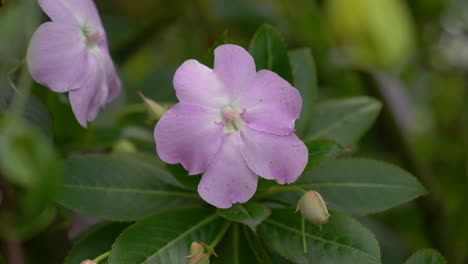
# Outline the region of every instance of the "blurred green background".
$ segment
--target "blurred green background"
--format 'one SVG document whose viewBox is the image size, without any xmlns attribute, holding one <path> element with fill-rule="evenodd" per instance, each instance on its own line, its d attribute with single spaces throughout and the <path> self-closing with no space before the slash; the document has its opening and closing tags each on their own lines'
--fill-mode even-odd
<svg viewBox="0 0 468 264">
<path fill-rule="evenodd" d="M 163 0 L 96 0 L 107 33 L 111 52 L 123 80 L 123 92 L 119 99 L 102 112 L 89 131 L 82 129 L 75 120 L 64 95 L 54 94 L 31 81 L 26 68 L 21 66 L 31 34 L 46 17 L 32 0 L 7 0 L 0 9 L 0 132 L 0 166 L 5 174 L 11 164 L 26 166 L 20 176 L 23 180 L 13 184 L 14 195 L 24 197 L 25 209 L 18 213 L 1 214 L 3 236 L 9 236 L 7 222 L 14 218 L 21 226 L 14 236 L 25 240 L 24 247 L 32 263 L 61 263 L 71 244 L 67 233 L 71 225 L 71 213 L 46 201 L 48 196 L 57 192 L 60 172 L 56 156 L 67 156 L 83 152 L 100 152 L 133 146 L 153 152 L 152 124 L 148 122 L 138 91 L 159 102 L 175 102 L 172 78 L 177 67 L 188 58 L 204 59 L 211 45 L 227 33 L 228 42 L 246 46 L 258 27 L 266 23 L 273 25 L 283 37 L 288 48 L 309 47 L 316 62 L 319 87 L 318 100 L 366 95 L 376 97 L 384 103 L 384 109 L 376 125 L 360 144 L 348 150 L 355 155 L 386 160 L 399 165 L 416 175 L 428 188 L 430 195 L 390 211 L 361 219 L 374 231 L 381 245 L 383 263 L 401 263 L 416 249 L 430 247 L 438 249 L 450 263 L 468 263 L 468 12 L 468 0 L 255 0 L 195 0 L 191 1 Z M 31 94 L 26 102 L 16 101 L 10 81 L 21 87 L 31 86 Z M 23 124 L 12 120 L 16 104 L 27 106 L 18 114 L 30 121 Z M 43 181 L 30 183 L 28 173 L 39 170 L 45 175 Z M 42 197 L 44 204 L 30 205 L 34 197 Z M 8 212 L 3 198 L 1 209 Z M 8 153 L 21 149 L 14 156 Z M 6 183 L 2 180 L 2 191 Z"/>
</svg>

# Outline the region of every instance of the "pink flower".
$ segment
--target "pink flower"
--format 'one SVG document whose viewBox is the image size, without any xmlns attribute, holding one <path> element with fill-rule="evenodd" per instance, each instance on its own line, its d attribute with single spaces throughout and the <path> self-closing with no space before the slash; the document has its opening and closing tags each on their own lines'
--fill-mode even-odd
<svg viewBox="0 0 468 264">
<path fill-rule="evenodd" d="M 69 97 L 73 111 L 78 121 L 83 127 L 87 127 L 87 121 L 94 120 L 100 108 L 105 104 L 117 97 L 120 92 L 121 83 L 109 54 L 106 36 L 93 0 L 39 0 L 40 6 L 52 20 L 43 24 L 37 29 L 32 38 L 28 50 L 27 61 L 30 72 L 34 80 L 48 87 L 55 92 L 69 92 Z"/>
<path fill-rule="evenodd" d="M 254 195 L 257 187 L 258 175 L 266 179 L 273 179 L 282 184 L 294 182 L 302 173 L 308 160 L 308 150 L 301 140 L 294 134 L 294 122 L 299 116 L 302 104 L 300 93 L 286 81 L 276 74 L 267 70 L 256 71 L 254 60 L 247 51 L 237 45 L 222 45 L 215 50 L 214 71 L 194 60 L 187 60 L 177 71 L 174 78 L 174 85 L 179 102 L 167 112 L 156 125 L 154 134 L 158 156 L 164 161 L 171 164 L 181 163 L 190 175 L 204 173 L 197 189 L 201 197 L 207 202 L 219 208 L 229 208 L 235 203 L 244 203 Z"/>
</svg>

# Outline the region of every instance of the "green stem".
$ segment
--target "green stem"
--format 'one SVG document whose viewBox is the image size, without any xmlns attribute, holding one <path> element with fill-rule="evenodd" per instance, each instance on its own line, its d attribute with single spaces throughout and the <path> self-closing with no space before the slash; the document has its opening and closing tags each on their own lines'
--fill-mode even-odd
<svg viewBox="0 0 468 264">
<path fill-rule="evenodd" d="M 32 85 L 32 80 L 29 74 L 28 68 L 25 65 L 26 60 L 27 59 L 23 58 L 20 63 L 16 65 L 7 73 L 8 77 L 8 81 L 13 90 L 17 93 L 12 102 L 10 108 L 15 116 L 20 116 L 30 94 L 30 90 Z M 16 83 L 11 79 L 11 75 L 17 74 L 17 78 Z"/>
<path fill-rule="evenodd" d="M 301 226 L 302 238 L 304 253 L 307 254 L 307 244 L 305 232 L 305 220 L 303 216 L 301 218 Z"/>
<path fill-rule="evenodd" d="M 290 192 L 294 192 L 302 194 L 305 194 L 307 191 L 300 187 L 296 186 L 274 186 L 270 187 L 264 191 L 260 192 L 256 195 L 256 198 L 262 198 L 274 195 L 280 193 Z"/>
<path fill-rule="evenodd" d="M 26 62 L 26 58 L 23 58 L 21 61 L 10 70 L 8 71 L 7 76 L 8 81 L 13 90 L 19 94 L 19 95 L 23 95 L 21 92 L 16 86 L 11 78 L 11 75 L 17 72 L 25 63 Z"/>
<path fill-rule="evenodd" d="M 220 232 L 219 231 L 217 235 L 214 239 L 208 246 L 210 250 L 214 252 L 213 249 L 219 243 L 226 233 L 229 228 L 231 224 L 231 222 L 230 221 L 226 221 Z"/>
<path fill-rule="evenodd" d="M 110 254 L 110 251 L 108 251 L 104 253 L 94 259 L 93 258 L 93 262 L 95 262 L 96 264 L 100 264 L 98 263 L 108 258 Z"/>
</svg>

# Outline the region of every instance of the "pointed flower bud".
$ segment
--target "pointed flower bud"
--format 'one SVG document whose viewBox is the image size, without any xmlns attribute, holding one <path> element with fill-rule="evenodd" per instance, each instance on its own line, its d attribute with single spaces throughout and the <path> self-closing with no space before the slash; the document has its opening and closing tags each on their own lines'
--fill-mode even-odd
<svg viewBox="0 0 468 264">
<path fill-rule="evenodd" d="M 209 260 L 210 254 L 204 253 L 204 251 L 205 247 L 201 243 L 193 241 L 191 245 L 190 250 L 190 255 L 186 257 L 189 259 L 189 264 L 210 264 Z"/>
<path fill-rule="evenodd" d="M 302 196 L 298 203 L 296 212 L 299 209 L 304 218 L 312 223 L 317 224 L 323 224 L 327 223 L 330 215 L 328 212 L 326 205 L 323 199 L 319 193 L 315 191 L 311 190 Z"/>
<path fill-rule="evenodd" d="M 80 263 L 81 264 L 97 264 L 91 260 L 85 260 Z"/>
<path fill-rule="evenodd" d="M 140 92 L 139 94 L 141 98 L 142 98 L 150 116 L 151 116 L 151 119 L 158 120 L 161 118 L 166 111 L 166 108 L 161 105 L 150 99 L 145 96 Z"/>
</svg>

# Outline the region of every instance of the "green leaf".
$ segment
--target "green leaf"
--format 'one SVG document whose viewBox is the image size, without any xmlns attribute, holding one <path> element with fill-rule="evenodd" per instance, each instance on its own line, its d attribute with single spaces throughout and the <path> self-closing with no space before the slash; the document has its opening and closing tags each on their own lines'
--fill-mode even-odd
<svg viewBox="0 0 468 264">
<path fill-rule="evenodd" d="M 318 105 L 310 121 L 310 126 L 305 136 L 306 140 L 321 139 L 327 139 L 332 140 L 345 147 L 349 146 L 356 143 L 372 125 L 376 119 L 381 109 L 381 103 L 374 99 L 367 97 L 357 97 L 349 99 L 340 99 L 327 101 Z"/>
<path fill-rule="evenodd" d="M 122 233 L 117 239 L 112 248 L 109 260 L 111 264 L 165 263 L 178 264 L 186 264 L 188 261 L 186 256 L 190 255 L 190 246 L 192 242 L 199 241 L 209 245 L 218 238 L 219 235 L 223 235 L 229 223 L 221 218 L 210 208 L 195 208 L 191 209 L 175 210 L 159 213 L 153 216 L 147 218 L 131 226 Z"/>
<path fill-rule="evenodd" d="M 309 157 L 305 172 L 309 171 L 320 164 L 324 161 L 328 159 L 334 158 L 343 148 L 335 142 L 330 140 L 326 140 L 318 139 L 319 140 L 314 140 L 306 142 L 305 143 L 308 149 L 309 153 Z"/>
<path fill-rule="evenodd" d="M 252 248 L 250 247 L 249 243 L 246 243 L 247 239 L 247 235 L 246 231 L 243 226 L 238 224 L 234 224 L 220 243 L 216 248 L 217 257 L 212 257 L 212 263 L 217 264 L 236 264 L 251 263 L 255 260 L 257 260 L 253 263 L 266 263 L 259 260 L 256 256 L 257 252 Z"/>
<path fill-rule="evenodd" d="M 406 264 L 445 264 L 446 262 L 444 258 L 440 253 L 433 249 L 423 249 L 414 253 L 405 263 Z"/>
<path fill-rule="evenodd" d="M 307 253 L 304 252 L 302 240 L 301 215 L 294 213 L 294 209 L 290 208 L 288 209 L 273 209 L 271 218 L 269 218 L 258 227 L 258 231 L 261 238 L 279 254 L 295 263 L 312 263 L 316 264 L 325 263 L 380 263 L 380 252 L 378 244 L 372 233 L 352 218 L 346 216 L 332 211 L 330 220 L 326 225 L 319 226 L 306 223 L 305 230 L 307 249 Z"/>
<path fill-rule="evenodd" d="M 273 264 L 291 264 L 291 262 L 278 254 L 270 248 L 268 248 L 264 242 L 259 236 L 259 235 L 246 227 L 244 227 L 244 232 L 247 239 L 248 244 L 254 253 L 258 262 L 258 263 Z"/>
<path fill-rule="evenodd" d="M 44 134 L 49 138 L 53 138 L 51 119 L 48 110 L 42 102 L 35 96 L 31 94 L 32 95 L 28 95 L 26 102 L 22 111 L 22 117 L 24 118 L 32 124 L 41 129 Z M 0 113 L 9 111 L 15 95 L 15 91 L 11 88 L 6 85 L 0 89 Z M 28 71 L 24 67 L 23 71 Z M 29 80 L 29 72 L 27 77 Z M 30 83 L 25 84 L 30 86 Z M 1 80 L 0 82 L 0 88 L 1 86 Z"/>
<path fill-rule="evenodd" d="M 159 161 L 155 157 L 140 155 L 119 153 L 121 154 L 80 156 L 69 159 L 65 163 L 66 173 L 64 183 L 64 190 L 59 198 L 59 202 L 64 206 L 90 216 L 114 220 L 133 220 L 142 218 L 162 210 L 184 207 L 193 207 L 201 203 L 198 194 L 184 191 L 169 173 L 161 169 L 158 165 Z"/>
<path fill-rule="evenodd" d="M 201 179 L 201 175 L 188 175 L 188 173 L 185 169 L 181 164 L 166 164 L 166 166 L 171 173 L 178 182 L 188 189 L 196 192 L 198 187 L 198 183 L 199 183 Z"/>
<path fill-rule="evenodd" d="M 241 223 L 246 225 L 255 231 L 257 226 L 267 218 L 271 213 L 270 209 L 262 204 L 251 202 L 244 204 L 234 204 L 231 208 L 227 209 L 218 209 L 219 215 L 231 221 Z"/>
<path fill-rule="evenodd" d="M 314 61 L 310 49 L 306 48 L 302 48 L 289 51 L 289 58 L 292 70 L 292 74 L 294 79 L 294 87 L 297 88 L 302 96 L 303 103 L 300 117 L 295 123 L 297 135 L 302 136 L 307 124 L 310 122 L 314 103 L 317 96 L 317 75 Z"/>
<path fill-rule="evenodd" d="M 128 227 L 129 223 L 103 223 L 95 226 L 78 237 L 74 245 L 65 262 L 65 264 L 80 264 L 84 260 L 89 259 L 93 259 L 105 252 L 109 251 L 111 249 L 112 245 L 117 237 L 124 229 Z"/>
<path fill-rule="evenodd" d="M 40 231 L 53 220 L 55 213 L 54 206 L 62 181 L 62 167 L 58 155 L 55 151 L 51 141 L 43 135 L 40 130 L 18 118 L 11 116 L 6 116 L 0 122 L 0 173 L 4 178 L 5 182 L 3 187 L 5 191 L 2 202 L 13 205 L 14 211 L 0 211 L 0 236 L 13 240 L 27 239 Z"/>
<path fill-rule="evenodd" d="M 255 61 L 257 71 L 264 69 L 270 70 L 278 74 L 291 83 L 293 79 L 286 46 L 281 37 L 270 25 L 264 25 L 258 29 L 251 41 L 249 47 L 249 51 Z"/>
<path fill-rule="evenodd" d="M 214 50 L 219 46 L 227 43 L 228 33 L 228 32 L 229 31 L 225 30 L 220 37 L 210 48 L 207 53 L 202 60 L 203 64 L 210 68 L 213 68 L 214 62 Z"/>
<path fill-rule="evenodd" d="M 300 177 L 294 185 L 306 189 L 313 189 L 320 193 L 330 208 L 340 211 L 361 214 L 365 214 L 379 212 L 407 202 L 426 193 L 425 188 L 419 183 L 417 179 L 407 172 L 393 165 L 372 160 L 360 159 L 343 159 L 341 160 L 332 160 L 324 162 L 323 164 Z"/>
</svg>

